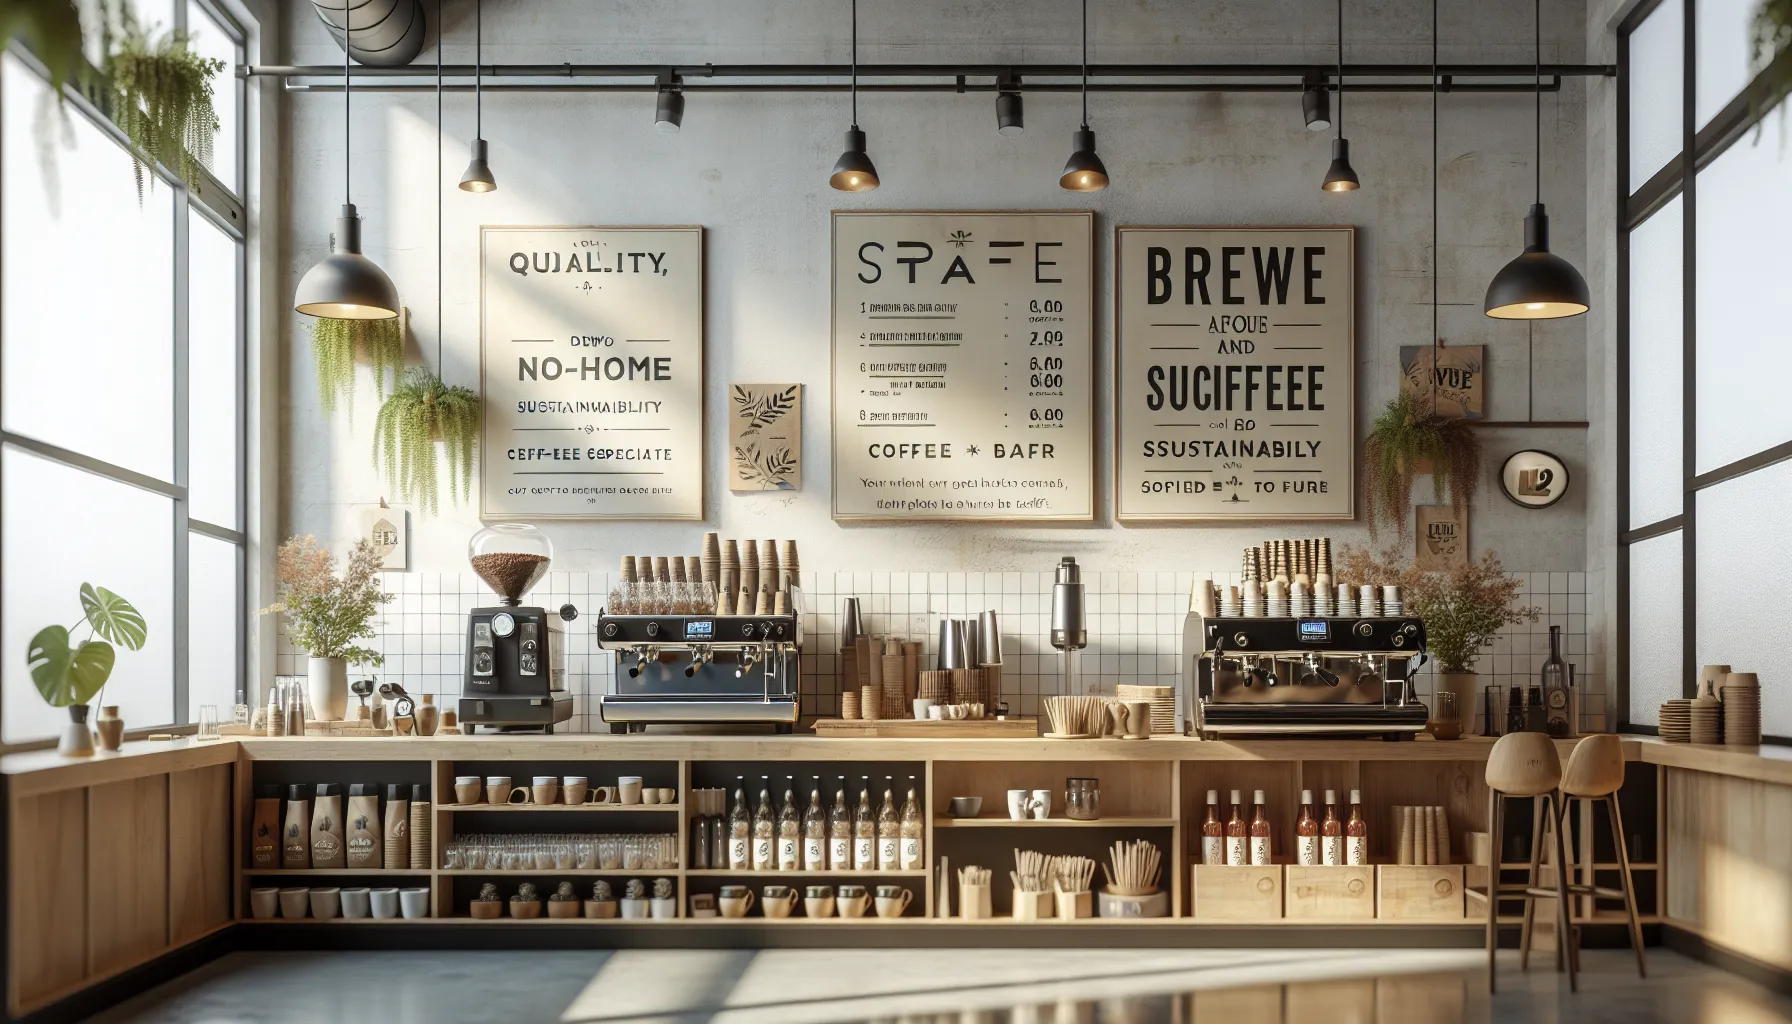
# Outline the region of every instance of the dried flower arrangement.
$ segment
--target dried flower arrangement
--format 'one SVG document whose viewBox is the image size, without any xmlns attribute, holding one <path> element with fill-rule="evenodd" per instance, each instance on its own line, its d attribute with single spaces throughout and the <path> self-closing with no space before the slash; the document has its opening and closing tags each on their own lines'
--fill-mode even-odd
<svg viewBox="0 0 1792 1024">
<path fill-rule="evenodd" d="M 1540 608 L 1518 604 L 1521 583 L 1505 571 L 1492 551 L 1453 570 L 1423 570 L 1404 562 L 1395 549 L 1386 550 L 1378 559 L 1366 550 L 1346 546 L 1340 551 L 1338 578 L 1355 584 L 1400 585 L 1406 610 L 1424 620 L 1429 653 L 1436 659 L 1438 671 L 1446 673 L 1470 673 L 1483 648 L 1493 640 L 1505 626 L 1538 621 Z"/>
<path fill-rule="evenodd" d="M 291 641 L 314 658 L 342 658 L 354 663 L 378 666 L 383 662 L 380 654 L 355 642 L 375 636 L 373 621 L 380 605 L 393 599 L 379 588 L 380 556 L 366 539 L 356 540 L 342 577 L 336 576 L 336 558 L 327 548 L 319 547 L 314 536 L 292 537 L 278 548 L 275 567 L 280 600 L 260 613 L 284 612 Z"/>
</svg>

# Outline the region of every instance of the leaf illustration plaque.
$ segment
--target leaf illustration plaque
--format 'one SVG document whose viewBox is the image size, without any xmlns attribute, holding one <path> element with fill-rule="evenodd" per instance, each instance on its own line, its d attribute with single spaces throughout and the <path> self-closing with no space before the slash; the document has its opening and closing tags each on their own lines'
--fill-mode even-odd
<svg viewBox="0 0 1792 1024">
<path fill-rule="evenodd" d="M 731 386 L 729 399 L 730 419 L 729 488 L 733 491 L 793 491 L 802 489 L 802 385 L 795 383 L 738 383 Z"/>
</svg>

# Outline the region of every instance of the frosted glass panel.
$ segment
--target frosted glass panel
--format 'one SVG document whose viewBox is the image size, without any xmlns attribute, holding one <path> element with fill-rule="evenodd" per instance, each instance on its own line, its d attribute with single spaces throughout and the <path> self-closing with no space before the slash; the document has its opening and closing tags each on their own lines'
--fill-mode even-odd
<svg viewBox="0 0 1792 1024">
<path fill-rule="evenodd" d="M 103 693 L 105 703 L 119 705 L 128 728 L 170 724 L 173 716 L 173 502 L 164 497 L 8 448 L 0 456 L 0 474 L 6 482 L 0 504 L 3 614 L 0 618 L 4 741 L 15 742 L 57 736 L 68 712 L 46 705 L 24 669 L 30 637 L 47 625 L 73 626 L 82 616 L 78 595 L 81 582 L 90 582 L 121 594 L 145 616 L 149 636 L 142 651 L 119 650 L 111 678 Z M 72 632 L 77 641 L 88 636 L 84 628 Z"/>
<path fill-rule="evenodd" d="M 0 330 L 3 334 L 3 404 L 6 429 L 170 482 L 173 478 L 172 317 L 173 190 L 163 185 L 138 197 L 128 154 L 73 110 L 68 111 L 75 147 L 57 149 L 53 177 L 45 178 L 34 124 L 49 87 L 11 56 L 0 58 L 0 131 L 3 237 L 0 243 Z"/>
<path fill-rule="evenodd" d="M 1629 529 L 1643 526 L 1683 513 L 1683 206 L 1678 196 L 1630 234 L 1630 496 Z"/>
<path fill-rule="evenodd" d="M 198 709 L 204 704 L 234 705 L 241 661 L 238 625 L 244 616 L 238 605 L 238 546 L 196 532 L 189 535 L 188 721 L 198 721 Z"/>
<path fill-rule="evenodd" d="M 1763 117 L 1764 132 L 1757 143 L 1751 135 L 1737 141 L 1699 174 L 1697 219 L 1697 470 L 1700 474 L 1792 439 L 1792 402 L 1787 401 L 1783 383 L 1792 375 L 1792 285 L 1788 285 L 1785 240 L 1792 235 L 1792 144 L 1786 119 L 1777 108 Z"/>
<path fill-rule="evenodd" d="M 1745 87 L 1766 62 L 1755 60 L 1753 17 L 1762 0 L 1697 0 L 1695 7 L 1695 124 L 1701 128 Z"/>
<path fill-rule="evenodd" d="M 1676 531 L 1630 545 L 1629 694 L 1631 723 L 1652 726 L 1658 725 L 1660 703 L 1683 697 L 1683 533 Z"/>
<path fill-rule="evenodd" d="M 238 529 L 238 453 L 242 431 L 239 407 L 241 349 L 238 305 L 239 245 L 199 213 L 188 210 L 190 267 L 189 294 L 189 517 L 203 522 Z"/>
<path fill-rule="evenodd" d="M 199 56 L 223 61 L 226 69 L 213 79 L 213 105 L 220 127 L 214 138 L 214 156 L 208 168 L 217 178 L 233 191 L 241 191 L 237 178 L 236 151 L 240 138 L 239 121 L 240 117 L 239 82 L 234 73 L 240 59 L 236 45 L 223 29 L 200 4 L 187 0 L 187 22 L 193 51 Z"/>
<path fill-rule="evenodd" d="M 1697 644 L 1698 664 L 1728 663 L 1736 670 L 1758 672 L 1762 686 L 1763 732 L 1774 735 L 1792 735 L 1792 675 L 1785 666 L 1785 611 L 1792 606 L 1792 546 L 1786 545 L 1785 513 L 1792 500 L 1792 462 L 1783 462 L 1705 489 L 1698 494 L 1698 577 L 1696 591 L 1699 628 Z"/>
<path fill-rule="evenodd" d="M 1664 0 L 1629 37 L 1629 61 L 1630 191 L 1635 191 L 1682 149 L 1684 26 L 1682 0 Z"/>
</svg>

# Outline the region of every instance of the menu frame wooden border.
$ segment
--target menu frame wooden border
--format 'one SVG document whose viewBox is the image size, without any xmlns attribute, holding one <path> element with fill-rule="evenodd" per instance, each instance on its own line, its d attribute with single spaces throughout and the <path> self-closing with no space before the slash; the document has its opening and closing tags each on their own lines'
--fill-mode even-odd
<svg viewBox="0 0 1792 1024">
<path fill-rule="evenodd" d="M 834 208 L 829 211 L 830 297 L 829 318 L 829 393 L 830 517 L 835 523 L 944 524 L 989 524 L 1004 525 L 1097 523 L 1100 519 L 1099 428 L 1099 360 L 1097 356 L 1097 266 L 1099 255 L 1096 243 L 1097 211 L 1053 209 L 1002 210 L 908 209 L 883 210 Z M 1087 218 L 1090 259 L 1089 288 L 1090 394 L 1090 509 L 1088 515 L 1019 517 L 892 517 L 839 514 L 837 502 L 837 442 L 833 435 L 835 420 L 835 378 L 837 275 L 837 247 L 836 218 L 843 216 L 914 216 L 918 215 L 1011 216 L 1073 215 Z"/>
<path fill-rule="evenodd" d="M 1357 260 L 1357 228 L 1353 225 L 1152 225 L 1120 224 L 1113 228 L 1112 269 L 1112 341 L 1109 371 L 1114 401 L 1114 412 L 1110 452 L 1115 524 L 1196 522 L 1215 523 L 1288 522 L 1351 522 L 1357 520 L 1359 462 L 1357 428 L 1358 404 L 1356 362 L 1358 345 Z M 1349 241 L 1350 292 L 1349 337 L 1350 452 L 1348 481 L 1350 513 L 1346 514 L 1307 514 L 1260 516 L 1240 516 L 1201 514 L 1122 514 L 1120 492 L 1121 415 L 1120 411 L 1121 273 L 1120 233 L 1130 231 L 1147 232 L 1170 231 L 1307 231 L 1312 230 L 1344 231 Z"/>
</svg>

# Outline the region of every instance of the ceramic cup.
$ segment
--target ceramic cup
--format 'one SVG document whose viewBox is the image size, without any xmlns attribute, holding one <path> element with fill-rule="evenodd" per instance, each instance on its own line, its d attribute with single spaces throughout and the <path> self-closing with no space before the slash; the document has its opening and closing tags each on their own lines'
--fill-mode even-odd
<svg viewBox="0 0 1792 1024">
<path fill-rule="evenodd" d="M 561 790 L 563 802 L 569 805 L 582 804 L 586 802 L 589 785 L 588 777 L 581 776 L 565 776 L 561 781 Z"/>
<path fill-rule="evenodd" d="M 640 792 L 640 802 L 647 805 L 656 805 L 660 803 L 659 794 L 659 789 L 654 787 L 643 787 Z"/>
<path fill-rule="evenodd" d="M 886 885 L 877 887 L 875 903 L 878 916 L 884 918 L 896 918 L 902 916 L 912 901 L 913 895 L 911 890 L 898 886 Z"/>
<path fill-rule="evenodd" d="M 871 897 L 863 885 L 843 885 L 839 887 L 836 902 L 840 916 L 848 918 L 862 918 L 869 907 Z"/>
<path fill-rule="evenodd" d="M 754 905 L 755 897 L 751 890 L 743 885 L 726 885 L 719 890 L 717 905 L 721 916 L 728 918 L 744 918 Z"/>
<path fill-rule="evenodd" d="M 512 788 L 512 778 L 507 776 L 489 776 L 485 778 L 486 790 L 486 802 L 490 804 L 502 804 L 508 802 Z"/>
<path fill-rule="evenodd" d="M 937 703 L 927 708 L 927 716 L 929 721 L 941 721 L 945 720 L 945 713 L 946 709 Z"/>
<path fill-rule="evenodd" d="M 1008 809 L 1011 820 L 1025 820 L 1029 815 L 1029 811 L 1031 791 L 1024 789 L 1009 789 L 1007 793 L 1007 799 Z"/>
<path fill-rule="evenodd" d="M 950 799 L 950 813 L 953 817 L 964 818 L 976 817 L 980 812 L 982 801 L 981 796 L 957 796 Z"/>
<path fill-rule="evenodd" d="M 659 801 L 661 805 L 675 805 L 678 801 L 678 796 L 676 788 L 666 787 L 658 788 Z"/>
<path fill-rule="evenodd" d="M 642 778 L 635 776 L 621 776 L 618 781 L 617 790 L 619 803 L 626 805 L 642 804 Z"/>
<path fill-rule="evenodd" d="M 557 802 L 559 793 L 559 778 L 552 776 L 535 776 L 532 781 L 531 794 L 533 802 L 539 805 L 549 805 Z"/>
<path fill-rule="evenodd" d="M 300 919 L 306 917 L 309 909 L 308 887 L 286 887 L 279 890 L 278 899 L 281 917 L 288 919 Z"/>
<path fill-rule="evenodd" d="M 366 887 L 350 887 L 340 889 L 340 903 L 342 916 L 349 919 L 362 919 L 370 917 L 370 889 Z"/>
<path fill-rule="evenodd" d="M 407 919 L 424 918 L 430 916 L 429 909 L 430 890 L 425 887 L 400 889 L 399 893 L 400 903 L 403 917 Z"/>
<path fill-rule="evenodd" d="M 832 917 L 836 908 L 834 888 L 826 885 L 810 885 L 805 888 L 804 906 L 807 916 L 811 918 L 825 918 Z"/>
<path fill-rule="evenodd" d="M 370 890 L 370 908 L 374 919 L 388 919 L 397 918 L 400 913 L 399 891 L 395 888 L 387 887 L 377 887 Z"/>
<path fill-rule="evenodd" d="M 923 721 L 928 719 L 932 708 L 936 706 L 936 701 L 932 698 L 917 698 L 912 701 L 913 716 L 916 721 Z"/>
<path fill-rule="evenodd" d="M 795 888 L 783 885 L 770 885 L 763 888 L 763 912 L 765 917 L 773 919 L 787 918 L 794 910 L 799 900 L 799 894 Z"/>
<path fill-rule="evenodd" d="M 1031 791 L 1031 798 L 1029 802 L 1029 808 L 1034 819 L 1039 820 L 1045 820 L 1050 818 L 1052 791 L 1044 789 L 1036 789 Z"/>
<path fill-rule="evenodd" d="M 457 803 L 464 804 L 480 804 L 484 791 L 481 778 L 477 776 L 458 776 L 455 780 L 455 791 Z"/>
<path fill-rule="evenodd" d="M 279 907 L 279 889 L 275 887 L 257 887 L 251 889 L 250 898 L 252 917 L 260 920 L 271 919 L 275 917 Z"/>
<path fill-rule="evenodd" d="M 589 789 L 587 803 L 598 804 L 609 804 L 616 802 L 616 791 L 614 786 L 596 786 Z"/>
<path fill-rule="evenodd" d="M 518 805 L 531 803 L 532 798 L 532 791 L 530 786 L 516 785 L 510 789 L 504 802 Z"/>
<path fill-rule="evenodd" d="M 650 901 L 646 899 L 630 899 L 625 897 L 620 901 L 621 915 L 622 919 L 647 919 L 649 910 L 648 904 Z"/>
</svg>

